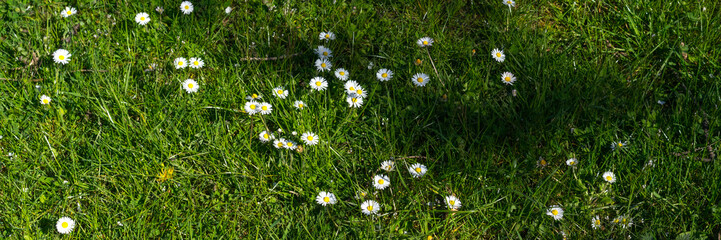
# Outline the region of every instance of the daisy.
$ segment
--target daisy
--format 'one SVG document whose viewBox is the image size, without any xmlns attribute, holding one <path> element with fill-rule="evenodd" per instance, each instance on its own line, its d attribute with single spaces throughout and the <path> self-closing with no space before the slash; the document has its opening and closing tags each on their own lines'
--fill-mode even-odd
<svg viewBox="0 0 721 240">
<path fill-rule="evenodd" d="M 556 205 L 552 206 L 548 209 L 546 214 L 553 217 L 556 220 L 560 220 L 563 216 L 564 210 L 558 206 Z"/>
<path fill-rule="evenodd" d="M 419 163 L 415 163 L 417 164 L 414 164 L 409 167 L 409 171 L 414 178 L 419 178 L 426 174 L 427 170 L 426 166 L 423 165 Z"/>
<path fill-rule="evenodd" d="M 282 87 L 277 87 L 273 89 L 273 91 L 274 95 L 279 98 L 284 99 L 288 96 L 289 92 Z"/>
<path fill-rule="evenodd" d="M 57 222 L 56 224 L 56 228 L 59 233 L 64 234 L 68 234 L 73 231 L 73 230 L 75 226 L 75 221 L 72 219 L 68 217 L 61 217 Z"/>
<path fill-rule="evenodd" d="M 315 62 L 315 66 L 317 67 L 318 71 L 328 71 L 331 69 L 332 65 L 328 59 L 322 58 L 321 59 L 317 59 Z"/>
<path fill-rule="evenodd" d="M 190 14 L 193 10 L 194 9 L 192 3 L 188 1 L 185 1 L 181 3 L 180 7 L 181 11 L 185 14 Z"/>
<path fill-rule="evenodd" d="M 633 225 L 632 220 L 625 216 L 620 216 L 616 218 L 613 221 L 614 224 L 618 224 L 622 226 L 623 228 L 627 228 Z"/>
<path fill-rule="evenodd" d="M 324 46 L 321 45 L 320 47 L 319 45 L 315 51 L 321 59 L 326 59 L 332 57 L 332 51 Z"/>
<path fill-rule="evenodd" d="M 63 49 L 57 49 L 53 54 L 53 58 L 55 63 L 60 63 L 64 65 L 68 63 L 69 63 L 71 55 L 67 50 Z"/>
<path fill-rule="evenodd" d="M 577 165 L 577 159 L 575 158 L 571 158 L 567 160 L 566 163 L 569 166 L 573 167 Z"/>
<path fill-rule="evenodd" d="M 505 55 L 504 55 L 502 50 L 498 50 L 497 48 L 495 49 L 493 49 L 491 54 L 494 59 L 499 62 L 503 62 L 505 59 Z"/>
<path fill-rule="evenodd" d="M 191 58 L 189 59 L 190 67 L 193 68 L 202 68 L 204 65 L 204 61 L 200 58 Z"/>
<path fill-rule="evenodd" d="M 52 100 L 49 96 L 43 95 L 40 98 L 40 102 L 42 105 L 46 105 L 50 104 L 50 103 Z"/>
<path fill-rule="evenodd" d="M 616 180 L 616 178 L 613 172 L 608 171 L 604 173 L 603 174 L 602 176 L 605 181 L 609 183 L 614 183 Z"/>
<path fill-rule="evenodd" d="M 373 184 L 375 188 L 380 190 L 384 189 L 390 185 L 390 179 L 385 175 L 377 175 L 375 176 L 374 177 Z"/>
<path fill-rule="evenodd" d="M 393 76 L 393 72 L 390 70 L 384 68 L 379 70 L 376 75 L 377 79 L 382 82 L 387 81 L 389 81 Z"/>
<path fill-rule="evenodd" d="M 186 59 L 182 57 L 179 57 L 174 60 L 174 64 L 176 69 L 181 69 L 187 67 L 188 62 L 187 61 Z"/>
<path fill-rule="evenodd" d="M 516 80 L 515 76 L 512 73 L 508 72 L 504 72 L 501 77 L 503 82 L 506 84 L 510 85 L 514 85 L 513 84 Z"/>
<path fill-rule="evenodd" d="M 266 102 L 263 102 L 259 104 L 259 111 L 262 115 L 266 115 L 271 113 L 272 111 L 272 105 Z"/>
<path fill-rule="evenodd" d="M 611 145 L 611 149 L 613 150 L 620 149 L 626 147 L 627 143 L 628 142 L 619 141 L 617 142 L 613 142 Z"/>
<path fill-rule="evenodd" d="M 294 102 L 294 107 L 298 109 L 304 109 L 305 107 L 305 105 L 303 101 L 298 100 Z"/>
<path fill-rule="evenodd" d="M 381 163 L 381 169 L 382 169 L 386 171 L 392 171 L 394 168 L 394 162 L 390 160 L 388 160 Z"/>
<path fill-rule="evenodd" d="M 592 219 L 592 225 L 593 229 L 597 229 L 601 227 L 601 221 L 598 215 L 597 215 L 593 218 Z"/>
<path fill-rule="evenodd" d="M 355 93 L 356 87 L 359 86 L 357 82 L 353 80 L 349 80 L 344 84 L 344 88 L 345 88 L 347 92 L 351 93 Z"/>
<path fill-rule="evenodd" d="M 226 15 L 227 14 L 230 14 L 232 10 L 232 8 L 231 7 L 227 7 L 225 10 Z"/>
<path fill-rule="evenodd" d="M 374 214 L 378 212 L 380 207 L 378 203 L 376 201 L 370 200 L 366 200 L 368 201 L 364 201 L 361 205 L 361 209 L 364 214 L 369 215 Z"/>
<path fill-rule="evenodd" d="M 367 96 L 367 91 L 364 90 L 363 87 L 359 86 L 357 86 L 355 91 L 354 93 L 362 98 L 368 97 Z"/>
<path fill-rule="evenodd" d="M 547 166 L 547 162 L 543 157 L 539 157 L 539 159 L 537 161 L 537 167 L 542 168 Z"/>
<path fill-rule="evenodd" d="M 286 140 L 285 143 L 285 147 L 286 149 L 295 150 L 297 147 L 297 143 L 294 143 L 296 142 L 290 140 Z"/>
<path fill-rule="evenodd" d="M 514 7 L 515 6 L 515 2 L 512 0 L 503 0 L 503 3 L 508 6 L 510 7 Z"/>
<path fill-rule="evenodd" d="M 160 14 L 162 14 L 164 12 L 164 8 L 159 6 L 155 8 L 155 11 L 159 13 Z"/>
<path fill-rule="evenodd" d="M 429 76 L 423 73 L 417 73 L 413 76 L 412 81 L 416 86 L 424 87 L 429 81 Z"/>
<path fill-rule="evenodd" d="M 335 72 L 335 76 L 340 80 L 345 81 L 349 78 L 349 73 L 343 68 L 337 68 Z"/>
<path fill-rule="evenodd" d="M 246 96 L 245 100 L 255 100 L 262 99 L 262 95 L 253 93 L 253 94 Z"/>
<path fill-rule="evenodd" d="M 432 38 L 428 37 L 425 37 L 418 39 L 417 42 L 416 42 L 419 47 L 428 47 L 433 45 L 434 41 Z"/>
<path fill-rule="evenodd" d="M 453 196 L 447 196 L 446 198 L 445 196 L 445 201 L 450 209 L 454 210 L 458 210 L 462 205 L 461 206 L 461 202 L 457 197 Z"/>
<path fill-rule="evenodd" d="M 303 134 L 302 133 L 301 140 L 303 141 L 307 144 L 305 145 L 314 145 L 318 144 L 319 140 L 319 137 L 315 134 L 311 132 L 307 132 Z"/>
<path fill-rule="evenodd" d="M 72 15 L 76 14 L 76 12 L 77 12 L 75 8 L 67 7 L 61 12 L 61 15 L 66 18 Z"/>
<path fill-rule="evenodd" d="M 136 14 L 135 19 L 136 22 L 141 25 L 146 25 L 150 20 L 149 16 L 147 13 L 143 12 Z"/>
<path fill-rule="evenodd" d="M 283 138 L 278 139 L 274 140 L 273 145 L 275 148 L 279 149 L 284 147 L 285 145 L 285 141 L 287 141 Z"/>
<path fill-rule="evenodd" d="M 193 93 L 197 92 L 199 88 L 199 84 L 195 81 L 192 79 L 186 79 L 183 83 L 183 88 L 189 93 Z"/>
<path fill-rule="evenodd" d="M 316 198 L 316 202 L 321 205 L 324 206 L 335 204 L 337 201 L 337 200 L 334 194 L 329 192 L 327 192 L 321 191 Z"/>
<path fill-rule="evenodd" d="M 264 142 L 268 142 L 273 139 L 274 139 L 274 137 L 272 133 L 268 133 L 267 131 L 262 131 L 259 135 L 259 137 L 260 141 Z"/>
<path fill-rule="evenodd" d="M 314 90 L 321 91 L 325 90 L 328 86 L 328 84 L 326 80 L 322 77 L 316 77 L 312 78 L 309 85 Z"/>
<path fill-rule="evenodd" d="M 335 40 L 335 34 L 331 32 L 321 32 L 319 35 L 319 39 L 321 40 L 325 40 L 327 41 L 331 40 Z"/>
<path fill-rule="evenodd" d="M 259 112 L 260 110 L 260 105 L 258 102 L 254 101 L 248 101 L 250 102 L 246 102 L 244 106 L 244 110 L 250 115 L 252 115 Z"/>
<path fill-rule="evenodd" d="M 356 108 L 358 108 L 362 106 L 364 102 L 363 98 L 354 94 L 349 94 L 346 100 L 349 105 L 349 107 Z"/>
</svg>

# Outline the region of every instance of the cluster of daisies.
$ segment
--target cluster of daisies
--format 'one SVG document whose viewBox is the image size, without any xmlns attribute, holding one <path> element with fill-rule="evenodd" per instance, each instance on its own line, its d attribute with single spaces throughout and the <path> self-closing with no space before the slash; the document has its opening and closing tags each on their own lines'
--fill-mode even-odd
<svg viewBox="0 0 721 240">
<path fill-rule="evenodd" d="M 336 204 L 338 201 L 336 195 L 331 192 L 322 191 L 314 198 L 319 205 L 326 206 Z M 360 209 L 363 214 L 370 215 L 377 215 L 380 210 L 380 203 L 374 200 L 365 200 L 360 205 Z M 373 180 L 372 186 L 378 190 L 383 190 L 389 188 L 391 184 L 390 178 L 384 174 L 378 174 L 373 177 L 372 182 Z M 412 177 L 417 178 L 424 176 L 427 172 L 427 167 L 419 163 L 415 163 L 408 167 L 408 170 Z M 454 210 L 454 211 L 460 209 L 462 205 L 460 200 L 455 195 L 449 195 L 444 198 L 444 201 L 449 209 Z M 382 162 L 380 168 L 387 172 L 392 172 L 395 168 L 395 162 L 391 160 Z"/>
</svg>

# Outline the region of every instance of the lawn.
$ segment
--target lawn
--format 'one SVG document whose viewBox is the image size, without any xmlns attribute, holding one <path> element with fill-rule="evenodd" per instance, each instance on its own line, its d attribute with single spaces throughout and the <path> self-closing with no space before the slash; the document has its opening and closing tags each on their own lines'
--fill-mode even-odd
<svg viewBox="0 0 721 240">
<path fill-rule="evenodd" d="M 186 11 L 180 1 L 67 1 L 5 0 L 0 7 L 0 239 L 556 239 L 721 239 L 721 112 L 718 105 L 721 100 L 721 2 L 706 0 L 561 0 L 515 1 L 511 7 L 499 0 L 395 1 L 384 0 L 238 1 L 194 1 Z M 502 50 L 503 61 L 497 60 L 493 49 Z"/>
</svg>

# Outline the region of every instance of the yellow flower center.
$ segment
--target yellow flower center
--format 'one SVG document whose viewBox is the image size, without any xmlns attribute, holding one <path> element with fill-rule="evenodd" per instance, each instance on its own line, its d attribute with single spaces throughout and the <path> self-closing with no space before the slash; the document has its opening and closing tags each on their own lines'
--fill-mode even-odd
<svg viewBox="0 0 721 240">
<path fill-rule="evenodd" d="M 280 95 L 284 94 L 283 93 L 283 90 L 279 90 L 276 92 Z"/>
<path fill-rule="evenodd" d="M 188 8 L 189 10 L 189 6 L 187 5 L 183 7 L 187 10 Z"/>
<path fill-rule="evenodd" d="M 292 145 L 293 147 L 293 143 L 291 142 L 287 142 L 287 146 L 291 147 Z"/>
<path fill-rule="evenodd" d="M 425 80 L 424 79 L 419 77 L 417 80 L 420 84 L 421 83 Z"/>
<path fill-rule="evenodd" d="M 316 81 L 315 85 L 317 86 L 321 86 L 323 84 L 319 81 Z"/>
<path fill-rule="evenodd" d="M 324 57 L 325 56 L 328 56 L 328 52 L 323 52 Z"/>
<path fill-rule="evenodd" d="M 575 163 L 575 161 L 571 161 L 570 160 L 569 165 L 574 165 Z"/>
<path fill-rule="evenodd" d="M 355 92 L 359 95 L 362 95 L 363 93 L 363 91 L 359 89 L 360 90 L 358 90 Z"/>
<path fill-rule="evenodd" d="M 180 66 L 184 65 L 185 64 L 181 61 L 179 61 L 178 64 Z"/>
<path fill-rule="evenodd" d="M 327 203 L 327 201 L 328 203 L 330 199 L 329 198 L 329 197 L 325 197 L 324 196 L 323 201 Z"/>
<path fill-rule="evenodd" d="M 608 181 L 612 181 L 612 177 L 611 176 L 607 176 L 606 179 Z"/>
<path fill-rule="evenodd" d="M 511 77 L 507 76 L 503 78 L 505 79 L 504 80 L 508 82 L 512 81 L 511 80 Z"/>
<path fill-rule="evenodd" d="M 392 166 L 390 165 L 389 164 L 386 168 L 387 170 L 391 170 Z"/>
<path fill-rule="evenodd" d="M 198 61 L 194 61 L 194 65 L 199 65 L 199 62 Z"/>
<path fill-rule="evenodd" d="M 541 165 L 545 166 L 547 163 L 545 160 L 546 159 L 542 159 L 540 162 Z"/>
<path fill-rule="evenodd" d="M 252 98 L 256 98 L 259 96 L 256 94 L 252 94 L 252 96 L 251 94 Z"/>
<path fill-rule="evenodd" d="M 330 36 L 331 35 L 327 34 L 326 33 L 325 38 L 330 38 Z"/>
<path fill-rule="evenodd" d="M 252 110 L 256 109 L 256 105 L 252 104 L 254 105 L 250 105 L 250 109 L 254 109 Z"/>
<path fill-rule="evenodd" d="M 145 21 L 145 17 L 141 17 L 140 19 L 141 21 Z"/>
<path fill-rule="evenodd" d="M 314 137 L 313 139 L 313 136 L 309 136 L 307 137 L 308 141 L 313 141 Z"/>
<path fill-rule="evenodd" d="M 619 219 L 615 219 L 614 222 L 615 223 L 619 223 Z"/>
<path fill-rule="evenodd" d="M 423 41 L 423 45 L 427 45 L 428 43 L 428 41 Z"/>
<path fill-rule="evenodd" d="M 378 182 L 380 185 L 384 184 L 384 180 L 383 179 L 379 179 Z"/>
<path fill-rule="evenodd" d="M 552 210 L 551 213 L 555 216 L 556 214 L 557 216 L 559 212 L 557 211 L 559 210 L 554 210 L 556 209 Z"/>
<path fill-rule="evenodd" d="M 596 219 L 595 222 L 596 225 L 600 225 L 601 224 L 600 219 Z"/>
<path fill-rule="evenodd" d="M 451 205 L 455 205 L 455 201 L 454 200 L 450 200 L 449 203 Z"/>
<path fill-rule="evenodd" d="M 352 98 L 352 102 L 355 103 L 357 102 L 357 98 Z"/>
<path fill-rule="evenodd" d="M 323 62 L 321 65 L 322 68 L 325 68 L 326 66 L 325 62 L 324 64 Z"/>
<path fill-rule="evenodd" d="M 512 4 L 512 1 L 507 1 L 508 4 Z"/>
<path fill-rule="evenodd" d="M 45 104 L 48 104 L 49 102 L 49 100 L 48 99 L 44 99 L 41 101 Z"/>
<path fill-rule="evenodd" d="M 622 218 L 622 223 L 624 224 L 628 223 L 628 221 L 625 217 L 623 220 Z"/>
<path fill-rule="evenodd" d="M 262 106 L 261 108 L 262 110 L 267 111 L 268 109 L 268 107 L 266 106 Z"/>
<path fill-rule="evenodd" d="M 71 15 L 73 13 L 71 11 L 67 11 L 67 15 Z"/>
<path fill-rule="evenodd" d="M 388 76 L 388 74 L 387 73 L 383 73 L 381 76 L 383 77 L 381 78 L 387 78 Z"/>
<path fill-rule="evenodd" d="M 373 207 L 374 206 L 370 205 L 368 206 L 367 207 L 368 212 L 369 211 L 373 211 Z"/>
<path fill-rule="evenodd" d="M 415 167 L 415 171 L 418 173 L 421 173 L 422 169 L 418 167 L 416 169 Z"/>
<path fill-rule="evenodd" d="M 621 142 L 620 141 L 617 145 L 620 147 L 623 147 L 623 143 Z M 62 60 L 62 59 L 61 58 L 61 60 Z"/>
<path fill-rule="evenodd" d="M 62 228 L 68 228 L 69 224 L 66 222 L 64 222 L 60 225 L 62 225 Z"/>
<path fill-rule="evenodd" d="M 303 108 L 305 106 L 303 104 L 299 104 L 298 106 L 299 108 Z"/>
<path fill-rule="evenodd" d="M 355 91 L 355 89 L 352 85 L 350 88 L 349 86 L 349 90 L 354 91 Z"/>
<path fill-rule="evenodd" d="M 189 89 L 191 89 L 195 86 L 191 83 L 189 83 L 188 86 Z"/>
<path fill-rule="evenodd" d="M 269 137 L 269 135 L 268 134 L 265 134 L 264 133 L 263 138 L 268 139 Z"/>
<path fill-rule="evenodd" d="M 284 144 L 280 142 L 277 144 L 278 147 L 282 147 L 283 145 Z"/>
<path fill-rule="evenodd" d="M 421 62 L 421 60 L 420 59 L 416 59 L 416 64 L 420 64 Z"/>
<path fill-rule="evenodd" d="M 339 75 L 344 76 L 345 74 L 345 72 L 341 72 L 343 71 L 339 72 Z"/>
<path fill-rule="evenodd" d="M 57 58 L 60 60 L 64 60 L 65 59 L 64 55 L 61 55 Z"/>
<path fill-rule="evenodd" d="M 501 57 L 501 53 L 499 52 L 500 53 L 496 53 L 496 56 L 500 58 Z"/>
</svg>

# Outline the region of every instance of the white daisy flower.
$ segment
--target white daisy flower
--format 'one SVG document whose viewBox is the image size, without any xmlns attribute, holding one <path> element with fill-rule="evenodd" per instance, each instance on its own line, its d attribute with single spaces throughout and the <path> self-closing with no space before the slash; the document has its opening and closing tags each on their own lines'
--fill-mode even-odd
<svg viewBox="0 0 721 240">
<path fill-rule="evenodd" d="M 204 61 L 200 58 L 191 58 L 189 59 L 190 67 L 193 68 L 202 68 L 204 65 Z"/>
<path fill-rule="evenodd" d="M 314 145 L 318 144 L 319 140 L 319 137 L 315 134 L 311 132 L 307 132 L 303 134 L 302 133 L 301 140 L 303 141 L 307 144 L 305 145 Z"/>
<path fill-rule="evenodd" d="M 324 59 L 326 59 L 332 57 L 332 51 L 324 46 L 320 45 L 320 47 L 319 45 L 315 51 L 317 55 L 318 53 L 319 58 Z"/>
<path fill-rule="evenodd" d="M 189 13 L 193 12 L 193 5 L 192 3 L 188 1 L 183 1 L 180 6 L 180 10 L 185 14 L 191 14 Z"/>
<path fill-rule="evenodd" d="M 562 219 L 564 211 L 563 209 L 556 205 L 552 206 L 548 209 L 546 214 L 549 216 L 552 216 L 555 220 L 559 220 Z"/>
<path fill-rule="evenodd" d="M 186 79 L 182 84 L 184 89 L 189 93 L 194 93 L 198 91 L 199 87 L 199 85 L 195 80 L 191 79 Z"/>
<path fill-rule="evenodd" d="M 382 82 L 387 81 L 389 81 L 393 76 L 393 72 L 390 70 L 384 68 L 379 70 L 376 75 L 377 79 Z"/>
<path fill-rule="evenodd" d="M 605 172 L 604 172 L 602 176 L 605 181 L 609 183 L 614 183 L 616 180 L 616 178 L 613 172 L 609 171 Z"/>
<path fill-rule="evenodd" d="M 394 162 L 390 160 L 387 160 L 381 163 L 381 169 L 385 170 L 386 171 L 392 171 L 394 169 L 395 165 L 395 163 Z"/>
<path fill-rule="evenodd" d="M 272 105 L 266 102 L 263 102 L 259 104 L 259 110 L 262 115 L 266 115 L 271 113 L 272 111 Z"/>
<path fill-rule="evenodd" d="M 304 109 L 306 106 L 303 101 L 299 100 L 298 100 L 294 102 L 294 107 L 298 109 Z"/>
<path fill-rule="evenodd" d="M 253 93 L 253 94 L 246 96 L 245 100 L 255 100 L 262 99 L 262 95 Z"/>
<path fill-rule="evenodd" d="M 495 49 L 493 49 L 491 54 L 494 59 L 499 62 L 503 62 L 505 60 L 505 56 L 502 50 L 498 50 L 497 48 Z"/>
<path fill-rule="evenodd" d="M 390 186 L 390 179 L 385 175 L 378 175 L 374 176 L 373 184 L 375 188 L 380 190 L 384 189 L 389 186 Z"/>
<path fill-rule="evenodd" d="M 426 85 L 429 81 L 429 76 L 423 73 L 417 73 L 413 76 L 412 81 L 414 84 L 414 85 L 422 87 Z"/>
<path fill-rule="evenodd" d="M 571 167 L 575 167 L 577 164 L 577 159 L 575 158 L 571 158 L 567 160 L 566 163 L 567 165 Z"/>
<path fill-rule="evenodd" d="M 631 219 L 625 216 L 619 216 L 613 220 L 613 223 L 616 224 L 620 225 L 621 227 L 626 228 L 633 226 L 631 225 L 633 224 Z"/>
<path fill-rule="evenodd" d="M 250 102 L 246 102 L 244 106 L 244 110 L 250 115 L 252 115 L 259 112 L 260 110 L 260 103 L 259 103 L 255 101 L 248 101 Z"/>
<path fill-rule="evenodd" d="M 513 85 L 513 84 L 516 80 L 516 78 L 512 73 L 508 72 L 504 72 L 501 77 L 503 82 L 504 83 L 509 85 Z"/>
<path fill-rule="evenodd" d="M 159 13 L 160 14 L 162 14 L 164 12 L 164 8 L 159 6 L 155 8 L 155 11 Z"/>
<path fill-rule="evenodd" d="M 362 86 L 356 86 L 355 89 L 355 91 L 351 93 L 355 93 L 356 95 L 361 97 L 362 98 L 368 97 L 367 96 L 367 91 L 364 90 Z"/>
<path fill-rule="evenodd" d="M 450 209 L 454 210 L 458 210 L 462 205 L 461 206 L 461 202 L 457 197 L 453 196 L 447 196 L 446 198 L 445 196 L 445 201 Z"/>
<path fill-rule="evenodd" d="M 327 40 L 325 41 L 331 40 L 335 40 L 335 34 L 329 31 L 330 32 L 321 32 L 319 35 L 319 39 L 322 40 Z"/>
<path fill-rule="evenodd" d="M 277 97 L 283 99 L 285 99 L 289 94 L 289 92 L 282 87 L 277 87 L 273 89 L 273 94 Z"/>
<path fill-rule="evenodd" d="M 353 80 L 348 80 L 344 85 L 345 90 L 349 93 L 355 93 L 356 87 L 360 85 L 355 81 Z"/>
<path fill-rule="evenodd" d="M 226 15 L 227 14 L 230 14 L 232 10 L 232 8 L 231 7 L 227 7 L 225 10 Z"/>
<path fill-rule="evenodd" d="M 295 150 L 297 147 L 297 143 L 293 141 L 289 140 L 286 140 L 285 143 L 285 147 L 286 149 Z"/>
<path fill-rule="evenodd" d="M 355 94 L 349 94 L 346 99 L 347 102 L 351 108 L 358 108 L 362 106 L 364 102 L 363 98 L 360 97 Z"/>
<path fill-rule="evenodd" d="M 275 148 L 280 149 L 280 148 L 284 148 L 285 146 L 285 141 L 287 141 L 283 138 L 278 139 L 274 140 L 273 144 Z"/>
<path fill-rule="evenodd" d="M 68 63 L 69 63 L 71 55 L 67 50 L 63 49 L 57 49 L 53 54 L 53 58 L 55 63 L 60 63 L 64 65 Z"/>
<path fill-rule="evenodd" d="M 514 7 L 515 6 L 515 2 L 512 0 L 503 0 L 503 4 L 504 4 L 510 7 Z"/>
<path fill-rule="evenodd" d="M 424 47 L 433 46 L 431 45 L 435 42 L 434 41 L 432 38 L 428 37 L 424 37 L 417 40 L 417 45 L 420 47 Z"/>
<path fill-rule="evenodd" d="M 68 217 L 62 217 L 57 221 L 56 226 L 56 228 L 59 233 L 64 234 L 68 234 L 72 232 L 75 226 L 75 221 L 72 219 Z"/>
<path fill-rule="evenodd" d="M 146 25 L 150 20 L 149 16 L 148 14 L 144 12 L 139 12 L 141 13 L 136 14 L 135 19 L 136 22 L 141 25 Z"/>
<path fill-rule="evenodd" d="M 268 142 L 273 139 L 274 139 L 274 137 L 272 133 L 268 133 L 267 131 L 262 131 L 259 135 L 259 137 L 260 141 L 264 142 Z"/>
<path fill-rule="evenodd" d="M 593 229 L 597 229 L 601 227 L 601 221 L 598 215 L 597 215 L 593 218 L 592 219 L 592 225 Z"/>
<path fill-rule="evenodd" d="M 40 102 L 42 105 L 46 105 L 50 104 L 50 103 L 52 100 L 49 96 L 43 95 L 40 98 Z"/>
<path fill-rule="evenodd" d="M 375 201 L 371 200 L 367 200 L 362 203 L 360 207 L 361 207 L 362 212 L 367 215 L 375 214 L 379 211 L 380 207 L 378 203 Z"/>
<path fill-rule="evenodd" d="M 316 77 L 312 78 L 309 85 L 314 90 L 321 91 L 325 90 L 328 86 L 328 84 L 326 80 L 322 77 Z"/>
<path fill-rule="evenodd" d="M 66 18 L 72 15 L 76 14 L 76 12 L 77 12 L 75 8 L 67 7 L 61 12 L 62 17 L 64 17 Z"/>
<path fill-rule="evenodd" d="M 331 69 L 332 65 L 328 59 L 326 59 L 320 58 L 322 59 L 318 59 L 315 61 L 315 65 L 319 71 L 323 72 L 324 71 L 328 71 Z"/>
<path fill-rule="evenodd" d="M 176 69 L 180 69 L 184 68 L 188 66 L 188 63 L 186 59 L 182 57 L 179 57 L 174 60 L 174 64 Z"/>
<path fill-rule="evenodd" d="M 345 81 L 349 78 L 349 73 L 343 68 L 337 68 L 335 72 L 335 76 L 340 80 Z"/>
<path fill-rule="evenodd" d="M 414 178 L 419 178 L 426 174 L 427 170 L 426 166 L 423 165 L 419 163 L 415 163 L 417 164 L 414 164 L 409 167 L 409 171 Z"/>
<path fill-rule="evenodd" d="M 620 149 L 626 147 L 627 143 L 628 144 L 627 142 L 619 141 L 617 142 L 613 142 L 611 145 L 611 149 L 613 150 Z"/>
<path fill-rule="evenodd" d="M 335 204 L 337 201 L 336 197 L 333 193 L 327 192 L 321 191 L 316 198 L 316 202 L 321 205 L 324 206 Z"/>
</svg>

